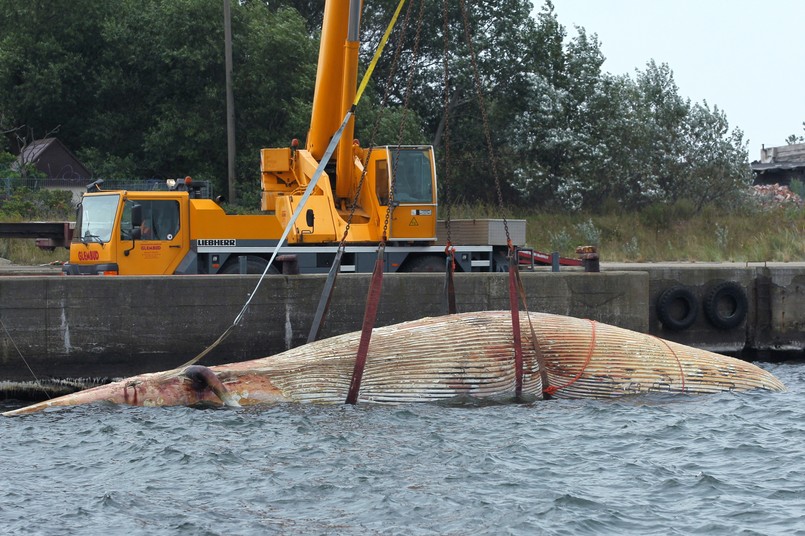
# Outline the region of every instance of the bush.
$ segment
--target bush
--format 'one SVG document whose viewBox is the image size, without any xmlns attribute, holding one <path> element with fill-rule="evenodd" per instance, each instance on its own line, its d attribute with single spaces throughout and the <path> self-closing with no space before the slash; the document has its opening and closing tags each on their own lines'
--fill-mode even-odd
<svg viewBox="0 0 805 536">
<path fill-rule="evenodd" d="M 601 244 L 601 231 L 593 222 L 591 218 L 584 222 L 580 223 L 576 225 L 576 228 L 584 240 L 584 245 L 590 245 L 597 246 Z"/>
<path fill-rule="evenodd" d="M 801 199 L 805 200 L 805 182 L 795 179 L 790 182 L 789 188 L 792 192 L 798 195 Z"/>
<path fill-rule="evenodd" d="M 7 220 L 66 220 L 74 217 L 74 207 L 72 203 L 72 193 L 64 190 L 39 189 L 35 190 L 25 187 L 15 187 L 10 195 L 4 198 L 0 197 L 0 218 Z"/>
<path fill-rule="evenodd" d="M 572 238 L 565 229 L 561 229 L 556 232 L 549 232 L 549 236 L 551 251 L 564 252 L 572 251 L 572 246 L 573 242 Z"/>
</svg>

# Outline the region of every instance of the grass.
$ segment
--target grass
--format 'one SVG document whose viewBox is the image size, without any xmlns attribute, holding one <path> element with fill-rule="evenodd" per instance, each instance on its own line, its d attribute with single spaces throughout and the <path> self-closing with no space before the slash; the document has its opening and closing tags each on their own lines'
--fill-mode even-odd
<svg viewBox="0 0 805 536">
<path fill-rule="evenodd" d="M 681 206 L 654 206 L 639 212 L 623 212 L 611 209 L 604 213 L 569 213 L 565 212 L 513 211 L 505 217 L 513 219 L 527 219 L 527 244 L 538 251 L 549 252 L 556 251 L 565 256 L 575 257 L 575 246 L 586 245 L 597 245 L 603 262 L 655 262 L 664 261 L 715 262 L 719 261 L 740 262 L 782 262 L 805 261 L 805 209 L 794 207 L 778 207 L 771 209 L 743 209 L 728 213 L 709 208 L 696 213 L 682 203 Z M 501 217 L 499 212 L 486 207 L 466 207 L 454 207 L 451 217 L 456 219 L 474 217 Z"/>
<path fill-rule="evenodd" d="M 62 248 L 57 248 L 52 252 L 39 249 L 35 244 L 34 240 L 18 239 L 0 239 L 0 258 L 8 260 L 15 264 L 22 265 L 35 265 L 48 264 L 54 262 L 66 262 L 69 258 L 69 250 Z"/>
<path fill-rule="evenodd" d="M 32 190 L 25 187 L 17 187 L 10 193 L 0 191 L 0 222 L 45 221 L 66 221 L 75 219 L 75 208 L 72 203 L 72 193 L 68 191 L 45 189 Z M 26 239 L 0 239 L 0 259 L 6 259 L 15 264 L 24 265 L 36 265 L 68 261 L 70 252 L 64 248 L 58 248 L 51 252 L 37 248 L 34 240 Z"/>
<path fill-rule="evenodd" d="M 742 209 L 727 213 L 709 207 L 697 213 L 684 203 L 676 205 L 653 206 L 638 212 L 623 212 L 611 208 L 603 213 L 577 213 L 516 210 L 504 215 L 510 219 L 527 219 L 527 245 L 543 252 L 557 251 L 564 256 L 575 257 L 575 246 L 597 245 L 603 262 L 714 261 L 747 262 L 782 262 L 805 261 L 805 208 L 790 207 Z M 0 256 L 16 264 L 35 265 L 68 260 L 68 251 L 62 248 L 52 252 L 39 250 L 32 240 L 0 239 Z M 495 206 L 464 205 L 451 208 L 451 218 L 501 218 L 501 213 Z"/>
</svg>

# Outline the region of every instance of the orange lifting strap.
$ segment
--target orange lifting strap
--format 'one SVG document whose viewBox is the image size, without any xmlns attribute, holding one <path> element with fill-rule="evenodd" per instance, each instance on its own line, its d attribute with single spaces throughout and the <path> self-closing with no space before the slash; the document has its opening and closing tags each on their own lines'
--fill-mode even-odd
<svg viewBox="0 0 805 536">
<path fill-rule="evenodd" d="M 675 351 L 671 347 L 667 341 L 658 337 L 654 337 L 659 341 L 665 345 L 665 346 L 676 359 L 679 370 L 681 382 L 681 389 L 684 393 L 686 391 L 685 382 L 685 377 L 684 372 L 681 361 Z"/>
<path fill-rule="evenodd" d="M 544 388 L 544 392 L 549 395 L 552 395 L 562 389 L 568 388 L 581 378 L 590 362 L 595 349 L 596 337 L 596 322 L 590 319 L 591 327 L 591 339 L 585 362 L 577 374 L 568 382 L 559 386 L 551 386 Z"/>
</svg>

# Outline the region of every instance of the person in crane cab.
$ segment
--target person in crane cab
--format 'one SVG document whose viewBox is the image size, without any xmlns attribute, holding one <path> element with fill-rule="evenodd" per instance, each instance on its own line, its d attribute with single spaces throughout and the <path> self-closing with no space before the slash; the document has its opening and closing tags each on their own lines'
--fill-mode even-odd
<svg viewBox="0 0 805 536">
<path fill-rule="evenodd" d="M 143 221 L 140 227 L 141 234 L 140 237 L 143 240 L 152 240 L 156 237 L 154 237 L 152 223 L 149 217 L 143 220 Z"/>
</svg>

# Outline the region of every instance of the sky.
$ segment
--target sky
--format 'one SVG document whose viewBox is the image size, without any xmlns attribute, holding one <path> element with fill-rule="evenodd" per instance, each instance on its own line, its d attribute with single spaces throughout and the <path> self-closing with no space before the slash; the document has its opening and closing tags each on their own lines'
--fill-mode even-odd
<svg viewBox="0 0 805 536">
<path fill-rule="evenodd" d="M 766 0 L 762 2 L 746 0 L 553 0 L 555 14 L 570 36 L 575 36 L 574 26 L 583 26 L 588 34 L 597 34 L 605 60 L 602 70 L 615 74 L 630 74 L 634 78 L 635 69 L 644 70 L 649 60 L 670 65 L 681 96 L 717 106 L 724 111 L 732 129 L 740 127 L 748 144 L 749 161 L 759 159 L 761 146 L 771 147 L 785 145 L 785 140 L 790 134 L 804 135 L 805 103 L 805 0 Z M 532 0 L 535 16 L 543 6 L 543 0 Z"/>
</svg>

